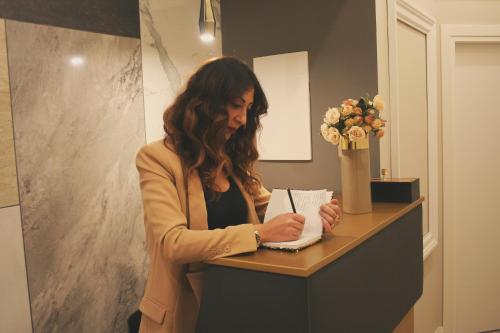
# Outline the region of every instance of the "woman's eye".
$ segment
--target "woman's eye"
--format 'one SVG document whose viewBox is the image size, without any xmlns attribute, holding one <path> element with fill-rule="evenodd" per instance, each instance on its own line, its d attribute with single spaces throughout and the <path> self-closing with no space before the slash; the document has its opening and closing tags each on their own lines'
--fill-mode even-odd
<svg viewBox="0 0 500 333">
<path fill-rule="evenodd" d="M 233 108 L 239 108 L 242 106 L 240 104 L 232 103 L 231 104 Z"/>
</svg>

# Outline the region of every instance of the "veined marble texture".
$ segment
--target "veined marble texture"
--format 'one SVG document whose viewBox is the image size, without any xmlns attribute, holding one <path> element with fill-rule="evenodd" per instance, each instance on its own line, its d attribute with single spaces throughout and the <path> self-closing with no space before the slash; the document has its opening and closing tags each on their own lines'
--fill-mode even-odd
<svg viewBox="0 0 500 333">
<path fill-rule="evenodd" d="M 221 37 L 220 0 L 212 1 L 217 24 L 216 39 L 211 43 L 205 43 L 200 40 L 198 23 L 200 7 L 200 0 L 139 0 L 140 11 L 142 54 L 146 132 L 146 141 L 150 142 L 162 138 L 164 134 L 162 116 L 165 109 L 172 102 L 182 85 L 190 75 L 201 63 L 210 58 L 222 55 Z"/>
<path fill-rule="evenodd" d="M 140 40 L 136 39 L 99 34 L 11 21 L 7 21 L 7 30 L 14 125 L 23 229 L 34 332 L 127 332 L 126 318 L 138 307 L 138 302 L 143 293 L 146 270 L 142 208 L 135 164 L 135 155 L 139 147 L 145 143 Z"/>
<path fill-rule="evenodd" d="M 11 108 L 9 81 L 7 61 L 7 55 L 5 29 L 5 21 L 0 18 L 0 207 L 5 207 L 19 204 L 19 198 L 17 184 L 17 180 L 15 160 Z"/>
</svg>

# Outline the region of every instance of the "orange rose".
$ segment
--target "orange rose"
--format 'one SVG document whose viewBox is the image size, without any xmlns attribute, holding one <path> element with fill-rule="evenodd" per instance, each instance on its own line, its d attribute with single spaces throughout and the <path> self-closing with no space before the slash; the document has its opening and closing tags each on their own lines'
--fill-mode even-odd
<svg viewBox="0 0 500 333">
<path fill-rule="evenodd" d="M 346 118 L 345 122 L 344 122 L 347 127 L 353 126 L 354 124 L 354 120 L 351 118 L 347 119 Z"/>
<path fill-rule="evenodd" d="M 369 115 L 364 118 L 365 123 L 370 124 L 372 124 L 373 120 L 374 122 L 374 117 L 373 115 Z"/>
<path fill-rule="evenodd" d="M 348 105 L 342 108 L 340 112 L 341 112 L 341 114 L 345 117 L 349 115 L 353 112 L 353 110 L 352 106 Z"/>
</svg>

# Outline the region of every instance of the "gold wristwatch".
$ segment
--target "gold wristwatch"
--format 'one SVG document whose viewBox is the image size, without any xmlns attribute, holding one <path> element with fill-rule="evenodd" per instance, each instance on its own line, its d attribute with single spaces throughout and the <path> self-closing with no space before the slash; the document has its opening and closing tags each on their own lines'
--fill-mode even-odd
<svg viewBox="0 0 500 333">
<path fill-rule="evenodd" d="M 261 245 L 261 238 L 260 234 L 258 230 L 254 230 L 255 237 L 257 245 L 257 247 L 260 247 Z"/>
</svg>

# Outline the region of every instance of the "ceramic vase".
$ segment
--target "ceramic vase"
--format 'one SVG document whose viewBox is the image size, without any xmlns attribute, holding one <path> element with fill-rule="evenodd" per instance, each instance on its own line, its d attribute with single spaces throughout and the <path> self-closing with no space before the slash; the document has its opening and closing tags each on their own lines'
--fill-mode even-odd
<svg viewBox="0 0 500 333">
<path fill-rule="evenodd" d="M 370 163 L 369 142 L 368 138 L 357 142 L 351 142 L 345 139 L 341 139 L 339 146 L 339 153 L 341 165 L 342 209 L 345 213 L 356 214 L 362 214 L 372 212 Z"/>
</svg>

